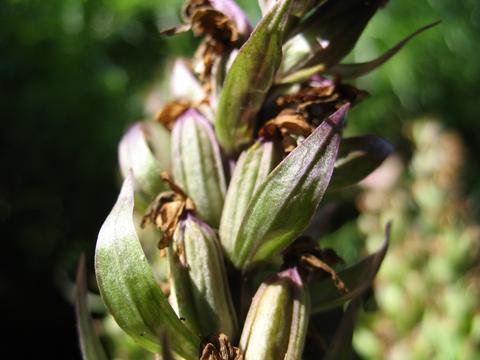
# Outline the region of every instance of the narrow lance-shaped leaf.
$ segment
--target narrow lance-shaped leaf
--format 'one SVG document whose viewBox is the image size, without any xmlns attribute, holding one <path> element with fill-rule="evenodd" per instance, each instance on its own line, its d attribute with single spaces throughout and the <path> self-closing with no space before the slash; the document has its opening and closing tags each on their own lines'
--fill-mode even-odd
<svg viewBox="0 0 480 360">
<path fill-rule="evenodd" d="M 118 149 L 119 163 L 123 177 L 127 177 L 131 169 L 135 180 L 135 189 L 141 200 L 148 204 L 160 191 L 166 190 L 165 185 L 160 178 L 160 171 L 170 171 L 170 135 L 164 127 L 158 124 L 151 122 L 137 122 L 127 131 L 120 142 Z"/>
<path fill-rule="evenodd" d="M 265 260 L 284 249 L 303 231 L 316 211 L 329 183 L 332 173 L 341 138 L 341 129 L 349 104 L 345 104 L 320 125 L 315 131 L 295 148 L 270 174 L 262 185 L 258 188 L 249 204 L 247 211 L 234 241 L 235 247 L 233 262 L 237 268 L 249 268 L 253 263 Z"/>
<path fill-rule="evenodd" d="M 221 242 L 227 256 L 232 260 L 235 256 L 235 235 L 238 233 L 240 225 L 244 217 L 250 200 L 257 189 L 263 182 L 281 159 L 279 151 L 273 141 L 258 141 L 240 155 L 231 178 L 226 197 L 219 230 Z"/>
<path fill-rule="evenodd" d="M 106 360 L 107 358 L 101 343 L 95 331 L 89 311 L 87 301 L 87 289 L 85 263 L 85 257 L 82 255 L 78 266 L 76 278 L 75 305 L 77 324 L 77 328 L 83 360 Z"/>
<path fill-rule="evenodd" d="M 361 136 L 343 139 L 339 151 L 335 164 L 335 167 L 328 191 L 352 185 L 362 180 L 377 168 L 394 150 L 393 146 L 385 140 L 379 137 L 372 135 Z"/>
<path fill-rule="evenodd" d="M 271 86 L 277 69 L 281 61 L 282 53 L 281 45 L 283 37 L 283 31 L 292 0 L 279 0 L 262 19 L 240 50 L 230 70 L 227 74 L 219 102 L 215 122 L 215 128 L 219 142 L 223 148 L 229 155 L 239 151 L 239 149 L 252 141 L 255 128 L 254 119 L 262 105 L 267 93 Z"/>
<path fill-rule="evenodd" d="M 175 123 L 172 133 L 172 169 L 174 180 L 188 195 L 194 201 L 197 213 L 200 218 L 214 228 L 218 228 L 221 216 L 226 190 L 226 182 L 220 149 L 211 125 L 202 115 L 195 110 L 188 110 Z"/>
<path fill-rule="evenodd" d="M 284 57 L 279 70 L 278 81 L 282 82 L 282 78 L 300 70 L 305 67 L 313 67 L 319 71 L 327 69 L 338 62 L 349 53 L 356 43 L 363 30 L 384 0 L 374 0 L 370 1 L 358 0 L 344 0 L 342 1 L 328 1 L 313 12 L 301 26 L 299 32 L 287 41 L 284 47 Z"/>
<path fill-rule="evenodd" d="M 335 74 L 340 76 L 345 79 L 353 79 L 365 75 L 379 67 L 385 63 L 406 45 L 408 42 L 421 33 L 439 24 L 441 22 L 437 21 L 420 28 L 401 41 L 396 45 L 377 58 L 373 60 L 368 62 L 349 64 L 339 64 L 332 67 L 329 71 L 329 73 Z"/>
<path fill-rule="evenodd" d="M 95 264 L 97 280 L 101 295 L 107 307 L 121 328 L 137 342 L 149 351 L 158 352 L 161 346 L 161 334 L 165 333 L 169 340 L 172 350 L 186 359 L 198 359 L 200 339 L 184 326 L 171 307 L 153 277 L 150 267 L 140 244 L 133 221 L 133 210 L 134 206 L 133 191 L 133 175 L 128 175 L 124 182 L 117 202 L 101 228 L 97 242 L 95 258 Z"/>
<path fill-rule="evenodd" d="M 390 225 L 388 225 L 386 231 L 386 238 L 384 243 L 380 249 L 376 252 L 363 259 L 356 264 L 339 272 L 338 276 L 345 284 L 348 290 L 346 293 L 341 293 L 330 279 L 325 279 L 320 282 L 310 284 L 309 286 L 311 297 L 312 313 L 321 312 L 334 308 L 343 304 L 347 301 L 359 296 L 370 287 L 375 276 L 378 271 L 387 251 L 389 242 L 390 230 Z"/>
</svg>

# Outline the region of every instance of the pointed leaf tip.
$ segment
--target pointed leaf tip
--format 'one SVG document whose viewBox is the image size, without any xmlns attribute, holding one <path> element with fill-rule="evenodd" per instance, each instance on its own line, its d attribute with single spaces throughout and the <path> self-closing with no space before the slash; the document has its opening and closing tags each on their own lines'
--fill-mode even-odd
<svg viewBox="0 0 480 360">
<path fill-rule="evenodd" d="M 341 139 L 341 131 L 346 113 L 349 107 L 348 103 L 340 108 L 320 125 L 287 156 L 268 176 L 256 190 L 250 201 L 239 229 L 233 241 L 235 245 L 234 256 L 231 260 L 237 268 L 249 269 L 255 263 L 264 261 L 286 248 L 305 229 L 316 210 L 329 184 Z"/>
<path fill-rule="evenodd" d="M 338 75 L 345 79 L 354 79 L 363 76 L 376 69 L 387 62 L 391 58 L 395 55 L 409 42 L 419 34 L 439 24 L 442 21 L 437 21 L 420 28 L 402 40 L 383 54 L 377 58 L 368 62 L 347 64 L 338 64 L 329 69 L 329 73 Z"/>
<path fill-rule="evenodd" d="M 355 264 L 339 272 L 338 275 L 345 283 L 349 291 L 341 294 L 330 279 L 323 280 L 309 285 L 312 305 L 312 313 L 322 312 L 339 306 L 343 304 L 347 301 L 356 298 L 365 292 L 371 285 L 385 257 L 389 245 L 391 229 L 390 221 L 386 226 L 384 242 L 378 250 Z"/>
<path fill-rule="evenodd" d="M 347 103 L 343 104 L 339 109 L 330 116 L 327 120 L 328 121 L 337 128 L 339 128 L 343 127 L 345 118 L 347 113 L 350 108 L 351 104 L 347 102 Z"/>
<path fill-rule="evenodd" d="M 134 199 L 133 192 L 133 177 L 130 172 L 125 180 L 116 203 L 104 223 L 99 233 L 95 254 L 95 266 L 98 285 L 104 303 L 120 327 L 138 343 L 149 351 L 158 352 L 161 347 L 160 335 L 163 331 L 170 340 L 172 350 L 184 358 L 193 360 L 197 358 L 200 340 L 196 335 L 189 331 L 176 315 L 155 280 L 138 238 L 133 220 Z"/>
</svg>

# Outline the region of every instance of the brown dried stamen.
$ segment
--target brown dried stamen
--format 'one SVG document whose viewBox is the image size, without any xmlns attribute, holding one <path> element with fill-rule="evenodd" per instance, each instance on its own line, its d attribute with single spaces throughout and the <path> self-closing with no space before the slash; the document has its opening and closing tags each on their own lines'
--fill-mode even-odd
<svg viewBox="0 0 480 360">
<path fill-rule="evenodd" d="M 213 8 L 212 4 L 207 0 L 190 0 L 186 5 L 183 12 L 183 18 L 186 23 L 170 28 L 164 30 L 159 33 L 169 36 L 191 30 L 197 36 L 205 35 L 206 37 L 215 42 L 221 43 L 226 46 L 238 42 L 240 36 L 235 23 L 227 16 L 221 12 Z"/>
<path fill-rule="evenodd" d="M 273 119 L 268 121 L 259 131 L 259 136 L 261 136 L 270 139 L 280 136 L 282 139 L 283 150 L 287 153 L 291 152 L 297 145 L 296 137 L 306 137 L 310 135 L 314 128 L 306 121 L 305 117 L 291 109 L 284 109 Z"/>
<path fill-rule="evenodd" d="M 162 171 L 161 176 L 162 180 L 168 183 L 172 191 L 161 192 L 149 206 L 142 220 L 141 225 L 142 228 L 151 223 L 163 232 L 163 236 L 159 243 L 159 248 L 162 249 L 166 248 L 170 243 L 179 221 L 187 211 L 194 211 L 195 207 L 192 200 L 187 196 L 179 186 L 175 184 L 168 173 Z"/>
<path fill-rule="evenodd" d="M 300 256 L 300 262 L 305 266 L 311 267 L 316 270 L 319 269 L 328 273 L 331 277 L 334 284 L 339 291 L 343 294 L 348 293 L 348 289 L 345 285 L 334 269 L 330 267 L 327 263 L 321 260 L 314 255 L 310 254 Z"/>
<path fill-rule="evenodd" d="M 227 45 L 231 43 L 236 43 L 239 39 L 239 33 L 234 23 L 225 15 L 214 9 L 205 7 L 196 10 L 192 17 L 192 29 L 195 35 L 207 35 L 217 42 Z"/>
<path fill-rule="evenodd" d="M 191 102 L 186 100 L 174 100 L 169 102 L 156 114 L 155 119 L 158 122 L 164 125 L 168 130 L 172 129 L 175 122 L 180 116 L 192 106 Z"/>
<path fill-rule="evenodd" d="M 343 84 L 338 81 L 324 80 L 305 84 L 297 93 L 280 96 L 275 100 L 278 107 L 288 107 L 303 115 L 312 125 L 317 126 L 326 118 L 347 102 L 353 106 L 368 96 L 368 92 L 355 88 L 354 86 Z"/>
<path fill-rule="evenodd" d="M 204 87 L 210 85 L 210 79 L 212 75 L 213 68 L 215 60 L 218 57 L 221 50 L 217 48 L 217 44 L 212 41 L 204 40 L 199 46 L 194 56 L 195 60 L 195 71 L 200 81 Z"/>
<path fill-rule="evenodd" d="M 290 266 L 299 264 L 302 272 L 309 275 L 307 276 L 311 279 L 315 279 L 320 275 L 323 277 L 325 273 L 329 274 L 332 279 L 334 284 L 339 291 L 343 294 L 347 293 L 348 289 L 345 284 L 333 268 L 326 262 L 327 260 L 332 264 L 344 261 L 331 249 L 322 250 L 314 240 L 306 236 L 301 236 L 291 246 L 284 251 L 284 266 Z"/>
<path fill-rule="evenodd" d="M 207 338 L 204 344 L 200 360 L 243 360 L 244 358 L 240 348 L 233 346 L 230 342 L 228 338 L 225 334 L 220 334 L 217 336 L 211 336 Z"/>
</svg>

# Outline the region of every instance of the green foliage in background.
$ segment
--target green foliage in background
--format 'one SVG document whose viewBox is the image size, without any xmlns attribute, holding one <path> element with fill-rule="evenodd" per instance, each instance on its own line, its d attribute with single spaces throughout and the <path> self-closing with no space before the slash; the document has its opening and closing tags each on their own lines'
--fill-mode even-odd
<svg viewBox="0 0 480 360">
<path fill-rule="evenodd" d="M 390 158 L 379 172 L 365 183 L 367 189 L 358 200 L 361 214 L 358 220 L 358 227 L 367 238 L 367 247 L 376 247 L 382 236 L 382 223 L 388 219 L 394 219 L 392 246 L 378 275 L 375 288 L 375 296 L 378 306 L 378 311 L 362 314 L 353 342 L 360 354 L 369 359 L 472 359 L 480 358 L 480 226 L 472 220 L 469 208 L 460 190 L 461 180 L 459 176 L 463 163 L 465 148 L 458 134 L 447 130 L 437 121 L 422 119 L 414 122 L 407 130 L 414 146 L 413 158 L 406 167 L 398 157 Z M 401 177 L 402 172 L 408 172 L 409 178 Z"/>
<path fill-rule="evenodd" d="M 10 171 L 3 172 L 0 193 L 0 220 L 9 222 L 15 230 L 15 241 L 11 244 L 26 262 L 26 268 L 36 271 L 46 266 L 59 265 L 73 272 L 80 249 L 90 249 L 98 226 L 98 218 L 104 216 L 101 203 L 110 204 L 113 198 L 112 175 L 117 171 L 115 163 L 117 142 L 128 123 L 144 116 L 144 94 L 152 83 L 152 75 L 158 70 L 165 71 L 163 64 L 172 55 L 191 52 L 191 37 L 182 35 L 182 41 L 173 42 L 158 35 L 159 29 L 177 23 L 179 8 L 178 1 L 12 1 L 0 1 L 0 75 L 2 120 L 0 124 L 0 135 L 2 146 L 1 158 L 2 166 Z M 98 204 L 91 205 L 92 193 Z M 26 216 L 31 219 L 25 224 Z"/>
</svg>

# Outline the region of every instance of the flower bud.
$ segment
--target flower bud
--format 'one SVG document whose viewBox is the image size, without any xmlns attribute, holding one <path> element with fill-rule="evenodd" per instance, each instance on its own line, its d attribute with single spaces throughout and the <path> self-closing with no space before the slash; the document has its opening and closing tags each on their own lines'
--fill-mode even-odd
<svg viewBox="0 0 480 360">
<path fill-rule="evenodd" d="M 216 139 L 211 125 L 197 110 L 187 110 L 176 122 L 172 131 L 172 169 L 174 180 L 194 202 L 198 216 L 212 227 L 218 228 L 222 211 L 226 189 L 226 182 L 220 149 Z"/>
<path fill-rule="evenodd" d="M 258 141 L 240 155 L 234 170 L 228 189 L 222 214 L 219 231 L 220 238 L 225 252 L 231 260 L 234 255 L 236 234 L 245 215 L 249 201 L 256 190 L 281 159 L 280 153 L 273 141 Z"/>
<path fill-rule="evenodd" d="M 171 301 L 179 316 L 185 319 L 185 323 L 203 336 L 212 334 L 225 333 L 231 340 L 235 338 L 237 331 L 237 322 L 227 281 L 221 249 L 215 232 L 207 225 L 188 213 L 186 218 L 180 222 L 174 235 L 172 244 L 168 251 L 172 284 L 171 293 Z"/>
<path fill-rule="evenodd" d="M 229 154 L 237 153 L 244 146 L 252 142 L 255 125 L 254 120 L 265 99 L 274 79 L 275 74 L 281 61 L 282 55 L 281 47 L 287 18 L 292 0 L 279 0 L 262 19 L 240 50 L 227 75 L 219 102 L 215 122 L 215 129 L 219 142 L 225 151 Z"/>
<path fill-rule="evenodd" d="M 130 168 L 132 170 L 135 182 L 135 187 L 136 193 L 142 201 L 148 203 L 160 192 L 166 190 L 165 185 L 160 177 L 161 171 L 170 171 L 170 135 L 164 127 L 158 124 L 151 122 L 137 122 L 126 132 L 121 141 L 118 148 L 119 163 L 121 172 L 124 177 L 128 176 Z"/>
<path fill-rule="evenodd" d="M 193 73 L 190 69 L 186 60 L 179 59 L 175 61 L 173 66 L 171 79 L 170 84 L 171 93 L 174 98 L 185 99 L 193 101 L 198 101 L 202 100 L 204 96 L 204 92 L 201 84 L 195 77 Z"/>
<path fill-rule="evenodd" d="M 257 359 L 268 360 L 275 360 L 279 359 L 292 360 L 301 359 L 308 326 L 309 311 L 309 297 L 297 269 L 293 267 L 277 274 L 262 284 L 255 295 L 247 315 L 240 342 L 240 347 L 244 354 L 245 360 L 253 360 Z"/>
</svg>

